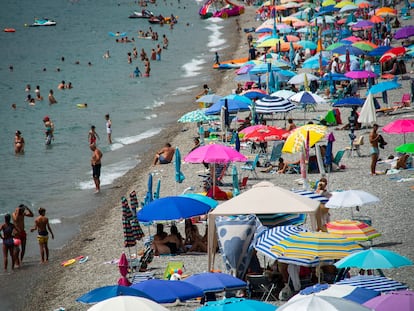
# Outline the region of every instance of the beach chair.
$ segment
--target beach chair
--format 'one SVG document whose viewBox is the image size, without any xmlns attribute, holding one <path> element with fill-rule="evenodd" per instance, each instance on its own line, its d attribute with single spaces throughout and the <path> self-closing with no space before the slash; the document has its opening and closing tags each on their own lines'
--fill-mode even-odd
<svg viewBox="0 0 414 311">
<path fill-rule="evenodd" d="M 252 173 L 257 179 L 258 177 L 256 170 L 257 165 L 259 161 L 259 154 L 257 154 L 254 159 L 253 161 L 247 161 L 245 165 L 241 166 L 241 170 L 250 173 Z"/>
<path fill-rule="evenodd" d="M 284 143 L 283 141 L 276 141 L 272 148 L 270 156 L 268 159 L 268 162 L 272 163 L 270 164 L 277 162 L 279 158 L 280 158 L 282 154 L 282 150 Z"/>
<path fill-rule="evenodd" d="M 243 177 L 239 185 L 239 188 L 240 190 L 245 189 L 247 188 L 248 176 L 244 176 L 246 177 Z"/>
<path fill-rule="evenodd" d="M 275 291 L 276 289 L 276 284 L 270 281 L 268 277 L 262 274 L 261 275 L 247 274 L 248 292 L 248 298 L 250 299 L 256 297 L 260 297 L 260 300 L 267 301 L 271 298 L 274 300 L 277 300 Z"/>
<path fill-rule="evenodd" d="M 411 97 L 410 93 L 406 93 L 402 95 L 401 101 L 395 102 L 392 104 L 395 106 L 394 108 L 410 107 L 411 105 Z"/>
<path fill-rule="evenodd" d="M 332 162 L 338 166 L 338 167 L 340 166 L 340 162 L 342 159 L 343 155 L 344 155 L 346 150 L 339 150 L 336 154 Z"/>
<path fill-rule="evenodd" d="M 184 263 L 181 261 L 169 261 L 163 275 L 163 279 L 169 280 L 171 277 L 175 272 L 175 271 L 181 269 L 183 272 L 184 268 Z"/>
<path fill-rule="evenodd" d="M 345 150 L 349 152 L 348 156 L 351 157 L 354 151 L 359 155 L 357 156 L 361 157 L 362 156 L 360 152 L 361 148 L 360 148 L 363 144 L 364 146 L 364 136 L 362 135 L 360 136 L 359 136 L 357 140 L 352 143 L 350 147 L 346 147 Z"/>
</svg>

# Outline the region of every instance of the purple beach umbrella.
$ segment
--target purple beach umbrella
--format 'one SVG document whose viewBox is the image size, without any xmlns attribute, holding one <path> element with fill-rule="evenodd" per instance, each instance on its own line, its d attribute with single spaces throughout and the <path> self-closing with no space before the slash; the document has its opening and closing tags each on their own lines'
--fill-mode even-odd
<svg viewBox="0 0 414 311">
<path fill-rule="evenodd" d="M 410 26 L 403 27 L 396 31 L 396 32 L 393 37 L 395 39 L 404 39 L 408 38 L 412 36 L 414 36 L 414 25 L 410 25 Z"/>
</svg>

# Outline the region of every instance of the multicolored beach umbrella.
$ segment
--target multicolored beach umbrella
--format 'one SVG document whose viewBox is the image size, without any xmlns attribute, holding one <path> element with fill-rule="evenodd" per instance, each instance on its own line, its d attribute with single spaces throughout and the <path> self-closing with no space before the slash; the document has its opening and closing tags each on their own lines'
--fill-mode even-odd
<svg viewBox="0 0 414 311">
<path fill-rule="evenodd" d="M 139 203 L 137 197 L 136 191 L 134 190 L 130 193 L 129 198 L 130 196 L 130 202 L 131 210 L 133 214 L 133 216 L 136 216 L 136 212 L 139 207 Z"/>
<path fill-rule="evenodd" d="M 206 110 L 203 110 L 199 109 L 199 110 L 192 111 L 185 114 L 179 119 L 178 120 L 177 122 L 184 123 L 190 123 L 207 122 L 215 120 L 219 119 L 218 118 L 217 116 L 206 115 L 204 111 Z"/>
<path fill-rule="evenodd" d="M 130 221 L 133 217 L 132 213 L 129 207 L 127 199 L 124 197 L 121 198 L 122 208 L 122 222 L 123 226 L 124 242 L 124 247 L 132 247 L 136 245 L 136 238 L 133 231 Z"/>
<path fill-rule="evenodd" d="M 338 221 L 333 221 L 326 224 L 327 230 L 330 233 L 341 235 L 346 237 L 351 240 L 360 241 L 366 241 L 380 236 L 381 234 L 374 229 L 374 228 L 363 222 L 355 220 L 336 220 Z"/>
</svg>

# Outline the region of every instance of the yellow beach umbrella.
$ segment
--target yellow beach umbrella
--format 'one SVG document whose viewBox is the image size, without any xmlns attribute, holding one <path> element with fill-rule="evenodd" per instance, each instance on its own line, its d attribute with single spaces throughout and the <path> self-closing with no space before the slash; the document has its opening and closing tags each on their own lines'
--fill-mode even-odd
<svg viewBox="0 0 414 311">
<path fill-rule="evenodd" d="M 336 220 L 326 224 L 327 230 L 329 233 L 338 234 L 346 237 L 349 239 L 356 241 L 366 241 L 380 236 L 381 234 L 374 229 L 374 228 L 363 222 L 355 220 Z"/>
<path fill-rule="evenodd" d="M 284 40 L 281 38 L 270 38 L 265 40 L 256 46 L 256 47 L 260 48 L 265 47 L 272 47 L 276 46 L 280 43 L 284 43 Z"/>
<path fill-rule="evenodd" d="M 327 127 L 325 126 L 313 124 L 307 124 L 296 129 L 289 135 L 283 147 L 282 152 L 291 153 L 296 153 L 302 151 L 307 139 L 308 133 L 309 133 L 309 147 L 311 147 L 325 136 L 327 131 Z"/>
<path fill-rule="evenodd" d="M 353 2 L 349 1 L 342 1 L 338 3 L 335 6 L 335 8 L 340 8 L 338 9 L 342 8 L 347 5 L 356 5 Z"/>
<path fill-rule="evenodd" d="M 336 5 L 336 1 L 334 0 L 326 0 L 322 2 L 322 6 L 324 7 L 332 5 Z"/>
</svg>

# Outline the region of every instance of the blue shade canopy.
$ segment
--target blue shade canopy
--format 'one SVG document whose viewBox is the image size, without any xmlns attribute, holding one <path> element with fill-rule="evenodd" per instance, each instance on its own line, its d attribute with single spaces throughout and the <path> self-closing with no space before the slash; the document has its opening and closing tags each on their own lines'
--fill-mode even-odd
<svg viewBox="0 0 414 311">
<path fill-rule="evenodd" d="M 131 285 L 131 288 L 137 289 L 147 294 L 154 301 L 158 303 L 172 303 L 179 299 L 180 301 L 184 301 L 195 298 L 202 297 L 204 294 L 201 288 L 189 283 L 180 281 L 163 280 L 159 279 L 151 279 L 142 282 Z"/>
<path fill-rule="evenodd" d="M 393 47 L 390 46 L 380 46 L 376 48 L 367 53 L 368 56 L 381 56 Z"/>
<path fill-rule="evenodd" d="M 356 106 L 360 107 L 364 105 L 365 100 L 357 97 L 346 97 L 336 101 L 332 106 L 335 107 L 352 107 Z"/>
<path fill-rule="evenodd" d="M 91 304 L 99 302 L 113 297 L 120 296 L 132 296 L 143 297 L 148 299 L 152 299 L 148 295 L 141 291 L 130 287 L 117 285 L 107 286 L 96 288 L 89 292 L 83 295 L 76 299 L 76 301 L 87 304 Z"/>
<path fill-rule="evenodd" d="M 209 205 L 197 200 L 191 198 L 180 196 L 170 196 L 155 200 L 146 205 L 138 212 L 137 216 L 140 221 L 147 222 L 155 221 L 160 220 L 173 220 L 190 218 L 190 217 L 202 215 L 208 213 L 211 208 Z"/>
<path fill-rule="evenodd" d="M 187 282 L 191 284 L 195 285 L 201 288 L 205 292 L 219 292 L 225 290 L 237 289 L 244 288 L 248 285 L 246 282 L 231 275 L 224 273 L 218 273 L 207 272 L 203 273 L 194 274 L 183 280 L 183 282 Z"/>
<path fill-rule="evenodd" d="M 222 98 L 217 102 L 210 107 L 205 111 L 205 114 L 208 115 L 220 114 L 221 109 L 225 104 L 226 100 L 227 101 L 228 109 L 229 113 L 235 113 L 241 111 L 246 111 L 250 110 L 250 106 L 251 104 L 241 100 L 235 99 L 226 99 Z M 243 97 L 249 100 L 251 100 L 246 97 Z"/>
<path fill-rule="evenodd" d="M 347 50 L 348 50 L 351 55 L 362 55 L 366 53 L 362 50 L 351 45 L 343 45 L 336 48 L 331 51 L 334 54 L 346 54 Z"/>
<path fill-rule="evenodd" d="M 369 90 L 368 88 L 367 94 L 369 93 L 374 94 L 378 93 L 383 92 L 394 89 L 399 88 L 402 86 L 401 84 L 396 82 L 397 81 L 386 81 L 373 85 Z"/>
<path fill-rule="evenodd" d="M 203 307 L 196 309 L 196 311 L 250 311 L 248 310 L 273 311 L 279 307 L 267 303 L 255 300 L 240 298 L 234 298 L 236 297 L 215 301 L 210 301 L 206 303 Z"/>
<path fill-rule="evenodd" d="M 321 81 L 331 81 L 329 80 L 336 81 L 349 81 L 353 79 L 347 77 L 343 74 L 339 73 L 327 73 L 329 74 L 325 74 L 321 79 Z"/>
</svg>

